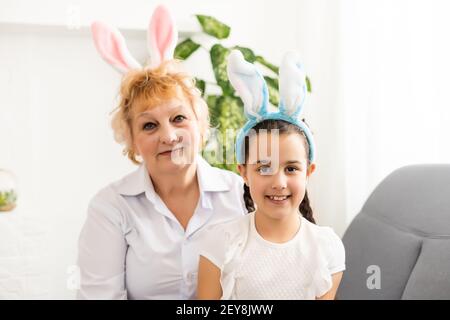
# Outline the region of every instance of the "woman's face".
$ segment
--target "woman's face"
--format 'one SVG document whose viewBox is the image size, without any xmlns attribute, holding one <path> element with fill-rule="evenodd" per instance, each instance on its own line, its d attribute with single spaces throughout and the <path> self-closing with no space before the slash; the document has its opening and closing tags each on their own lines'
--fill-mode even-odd
<svg viewBox="0 0 450 320">
<path fill-rule="evenodd" d="M 258 134 L 255 139 L 250 139 L 249 148 L 249 157 L 246 165 L 239 165 L 239 170 L 250 190 L 251 197 L 256 205 L 258 211 L 274 219 L 281 219 L 294 213 L 298 214 L 299 206 L 305 195 L 307 178 L 314 171 L 315 165 L 313 164 L 308 167 L 307 162 L 307 157 L 304 144 L 304 137 L 297 133 L 286 133 L 274 135 L 269 133 L 266 135 Z"/>
<path fill-rule="evenodd" d="M 195 156 L 199 149 L 200 134 L 198 121 L 190 104 L 187 99 L 181 98 L 174 98 L 154 107 L 144 105 L 134 106 L 136 110 L 146 110 L 133 116 L 132 125 L 132 132 L 133 144 L 135 152 L 142 157 L 147 166 L 151 171 L 161 173 L 173 173 L 180 169 L 185 167 L 190 164 L 194 163 Z M 145 101 L 136 101 L 136 103 L 145 103 Z"/>
</svg>

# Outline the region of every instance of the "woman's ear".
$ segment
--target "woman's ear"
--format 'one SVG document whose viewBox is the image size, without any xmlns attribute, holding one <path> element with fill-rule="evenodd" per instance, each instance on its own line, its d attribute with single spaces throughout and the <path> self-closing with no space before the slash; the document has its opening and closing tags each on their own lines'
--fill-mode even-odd
<svg viewBox="0 0 450 320">
<path fill-rule="evenodd" d="M 140 153 L 135 142 L 133 136 L 131 139 L 131 143 L 130 148 L 133 152 L 135 155 L 140 156 Z"/>
<path fill-rule="evenodd" d="M 315 171 L 316 167 L 315 163 L 311 163 L 308 167 L 307 172 L 307 177 L 308 177 Z"/>
<path fill-rule="evenodd" d="M 247 169 L 246 165 L 240 164 L 238 164 L 237 167 L 240 174 L 243 179 L 245 184 L 248 185 L 247 173 Z"/>
</svg>

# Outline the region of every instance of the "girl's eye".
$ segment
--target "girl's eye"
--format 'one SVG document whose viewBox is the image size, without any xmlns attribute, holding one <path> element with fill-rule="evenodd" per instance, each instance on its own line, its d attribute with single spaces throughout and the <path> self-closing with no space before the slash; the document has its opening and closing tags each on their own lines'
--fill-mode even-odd
<svg viewBox="0 0 450 320">
<path fill-rule="evenodd" d="M 270 166 L 262 166 L 258 168 L 258 172 L 262 174 L 269 174 L 273 171 L 272 170 Z"/>
<path fill-rule="evenodd" d="M 288 167 L 286 168 L 287 172 L 292 173 L 296 173 L 294 172 L 298 171 L 298 168 L 294 167 Z"/>
<path fill-rule="evenodd" d="M 148 122 L 144 124 L 143 129 L 144 130 L 148 130 L 146 131 L 154 129 L 156 126 L 156 124 L 149 122 Z"/>
<path fill-rule="evenodd" d="M 179 122 L 177 123 L 182 122 L 185 118 L 186 120 L 186 117 L 182 115 L 179 115 L 174 118 L 174 122 Z"/>
</svg>

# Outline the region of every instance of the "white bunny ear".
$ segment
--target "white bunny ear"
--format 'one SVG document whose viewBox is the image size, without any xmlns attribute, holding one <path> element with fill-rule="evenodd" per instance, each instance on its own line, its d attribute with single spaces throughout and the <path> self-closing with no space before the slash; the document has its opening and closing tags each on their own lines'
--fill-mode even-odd
<svg viewBox="0 0 450 320">
<path fill-rule="evenodd" d="M 305 73 L 299 57 L 296 53 L 288 52 L 285 56 L 280 67 L 279 72 L 280 109 L 280 112 L 293 117 L 297 116 L 301 113 L 306 97 L 307 92 L 306 79 L 306 75 Z"/>
<path fill-rule="evenodd" d="M 163 61 L 172 59 L 178 38 L 178 33 L 172 17 L 168 9 L 164 5 L 159 5 L 155 10 L 150 21 L 147 36 L 149 55 L 150 53 L 150 67 L 154 68 L 160 65 Z"/>
<path fill-rule="evenodd" d="M 141 66 L 131 55 L 126 46 L 124 38 L 118 30 L 109 26 L 103 22 L 97 21 L 92 23 L 91 28 L 95 45 L 98 51 L 104 60 L 121 73 L 125 73 L 133 69 L 141 68 Z"/>
<path fill-rule="evenodd" d="M 248 119 L 249 118 L 258 118 L 266 113 L 267 113 L 268 97 L 268 90 L 264 79 L 253 64 L 250 63 L 245 60 L 242 54 L 239 50 L 233 50 L 228 57 L 227 71 L 229 80 L 241 98 L 244 104 L 244 111 Z"/>
</svg>

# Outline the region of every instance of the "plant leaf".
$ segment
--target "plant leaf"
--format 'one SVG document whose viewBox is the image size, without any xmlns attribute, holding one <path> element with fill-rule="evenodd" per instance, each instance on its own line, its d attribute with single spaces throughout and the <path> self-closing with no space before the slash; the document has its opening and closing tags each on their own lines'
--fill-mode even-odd
<svg viewBox="0 0 450 320">
<path fill-rule="evenodd" d="M 250 49 L 245 47 L 236 46 L 232 48 L 235 49 L 236 49 L 242 52 L 243 55 L 245 60 L 251 63 L 254 63 L 256 60 L 256 56 L 253 51 L 253 50 Z"/>
<path fill-rule="evenodd" d="M 177 45 L 175 49 L 174 56 L 177 59 L 185 60 L 186 59 L 200 47 L 200 44 L 199 44 L 195 42 L 191 40 L 193 39 L 188 38 Z"/>
<path fill-rule="evenodd" d="M 202 15 L 196 15 L 197 18 L 201 26 L 203 31 L 207 34 L 212 36 L 218 39 L 227 39 L 230 33 L 230 27 L 223 23 L 219 21 L 215 18 L 210 16 Z"/>
<path fill-rule="evenodd" d="M 220 96 L 216 95 L 208 95 L 206 99 L 206 103 L 207 103 L 210 115 L 210 121 L 212 126 L 214 127 L 218 125 L 218 120 L 220 116 L 220 110 L 218 107 L 217 100 L 218 100 Z"/>
<path fill-rule="evenodd" d="M 306 81 L 305 79 L 307 87 L 307 90 L 310 94 L 312 91 L 312 89 L 310 80 L 308 76 L 306 76 Z"/>
<path fill-rule="evenodd" d="M 255 60 L 259 63 L 272 71 L 278 75 L 279 71 L 279 68 L 276 66 L 267 61 L 261 56 L 256 56 Z"/>
<path fill-rule="evenodd" d="M 238 129 L 244 125 L 245 121 L 245 117 L 243 111 L 243 104 L 241 99 L 237 97 L 233 96 L 220 96 L 216 103 L 217 103 L 217 107 L 220 112 L 220 116 L 218 120 L 220 126 L 220 130 L 223 132 L 228 129 Z"/>
<path fill-rule="evenodd" d="M 272 105 L 277 106 L 278 106 L 279 102 L 279 84 L 277 79 L 266 76 L 264 76 L 264 78 L 267 84 L 269 93 L 269 100 Z"/>
<path fill-rule="evenodd" d="M 211 62 L 213 67 L 214 73 L 217 83 L 221 88 L 224 95 L 233 95 L 234 90 L 230 83 L 228 79 L 227 70 L 227 58 L 230 52 L 230 49 L 226 48 L 219 44 L 216 44 L 211 47 L 210 52 Z"/>
<path fill-rule="evenodd" d="M 215 151 L 222 153 L 221 157 L 222 163 L 217 163 L 218 159 L 213 157 L 209 152 L 205 150 L 204 157 L 212 165 L 216 167 L 236 172 L 237 174 L 237 169 L 234 152 L 231 152 L 234 148 L 235 139 L 238 129 L 242 127 L 246 119 L 243 112 L 243 104 L 240 98 L 234 96 L 220 95 L 211 95 L 206 98 L 210 112 L 211 124 L 219 130 L 220 135 L 215 138 L 219 138 L 218 145 L 223 149 Z M 225 158 L 227 157 L 226 150 L 231 150 L 228 155 L 229 159 Z"/>
<path fill-rule="evenodd" d="M 205 93 L 206 83 L 204 80 L 197 78 L 195 78 L 195 83 L 196 87 L 201 91 L 202 98 L 203 97 Z"/>
<path fill-rule="evenodd" d="M 222 142 L 224 147 L 223 152 L 223 157 L 224 161 L 223 168 L 232 171 L 237 172 L 237 169 L 235 155 L 234 151 L 228 160 L 227 157 L 226 150 L 234 150 L 234 145 L 237 132 L 244 124 L 246 119 L 243 110 L 243 104 L 240 98 L 233 96 L 221 96 L 217 101 L 217 107 L 220 111 L 220 116 L 218 120 L 220 130 L 223 138 L 227 138 Z"/>
</svg>

